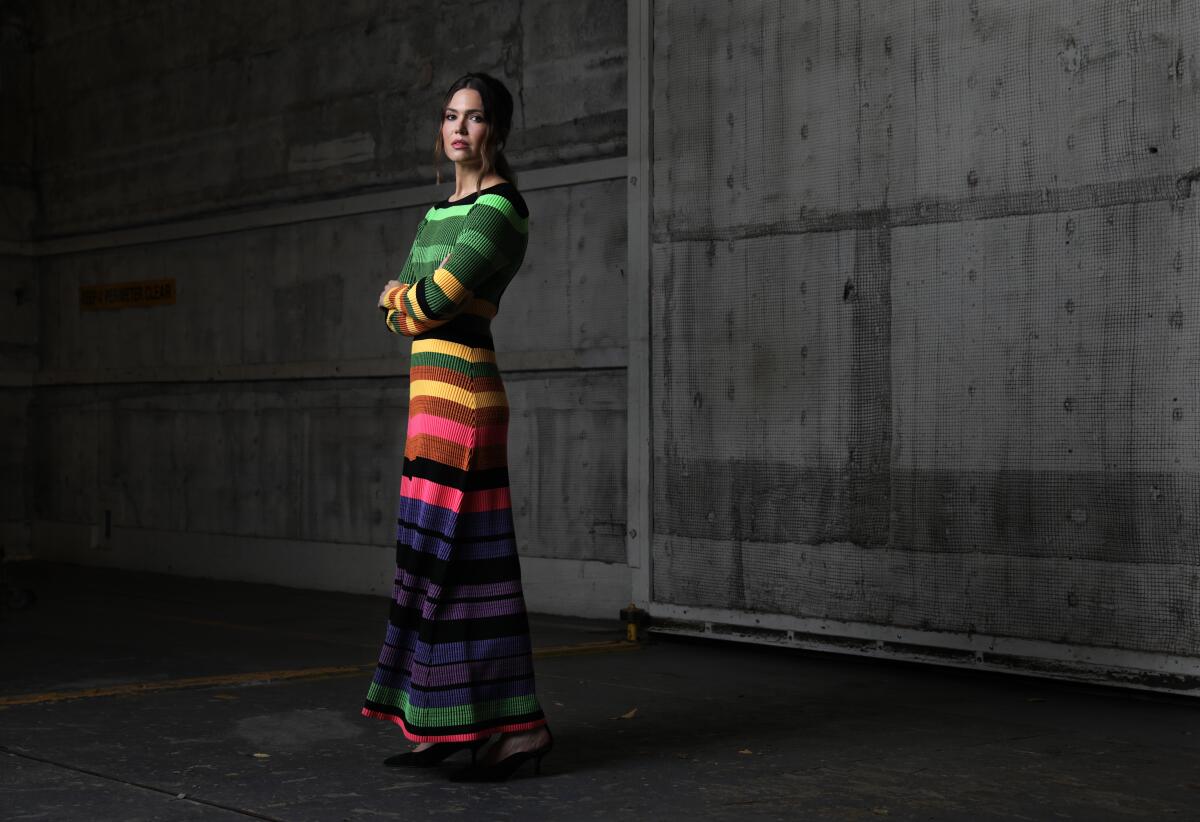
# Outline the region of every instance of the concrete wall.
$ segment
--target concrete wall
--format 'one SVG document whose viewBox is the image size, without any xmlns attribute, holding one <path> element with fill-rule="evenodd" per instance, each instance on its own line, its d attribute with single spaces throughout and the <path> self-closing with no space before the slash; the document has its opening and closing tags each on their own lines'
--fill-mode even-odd
<svg viewBox="0 0 1200 822">
<path fill-rule="evenodd" d="M 1200 503 L 1200 393 L 1196 372 L 1200 216 L 1192 183 L 1200 166 L 1200 15 L 1184 2 L 877 2 L 740 3 L 655 2 L 653 263 L 654 502 L 653 599 L 669 604 L 899 628 L 1200 656 Z"/>
<path fill-rule="evenodd" d="M 0 205 L 0 327 L 0 488 L 0 545 L 10 557 L 28 553 L 32 497 L 28 492 L 32 466 L 29 444 L 29 406 L 32 399 L 32 380 L 37 364 L 37 284 L 30 243 L 38 205 L 33 166 L 33 41 L 28 3 L 8 2 L 0 5 Z"/>
<path fill-rule="evenodd" d="M 548 0 L 424 3 L 377 0 L 331 3 L 272 0 L 250 4 L 226 0 L 207 2 L 42 0 L 36 4 L 41 36 L 35 76 L 39 106 L 39 170 L 47 204 L 45 235 L 74 233 L 205 212 L 309 198 L 377 186 L 422 185 L 432 180 L 433 117 L 446 86 L 467 69 L 483 70 L 507 78 L 518 101 L 511 151 L 527 167 L 621 155 L 624 149 L 624 9 L 595 0 L 566 7 Z"/>
<path fill-rule="evenodd" d="M 380 286 L 399 268 L 427 203 L 449 192 L 432 190 L 432 150 L 441 93 L 463 70 L 485 70 L 505 78 L 518 100 L 511 151 L 531 208 L 531 248 L 523 271 L 507 294 L 494 330 L 513 410 L 510 440 L 515 512 L 531 609 L 610 616 L 630 597 L 624 544 L 625 474 L 624 180 L 625 15 L 621 5 L 526 3 L 39 3 L 42 39 L 35 58 L 39 171 L 45 202 L 38 257 L 42 337 L 35 414 L 35 541 L 39 557 L 349 590 L 390 590 L 395 509 L 406 419 L 408 342 L 385 331 L 374 303 Z M 81 312 L 79 286 L 175 277 L 176 305 Z M 371 206 L 373 199 L 415 187 L 398 207 Z"/>
</svg>

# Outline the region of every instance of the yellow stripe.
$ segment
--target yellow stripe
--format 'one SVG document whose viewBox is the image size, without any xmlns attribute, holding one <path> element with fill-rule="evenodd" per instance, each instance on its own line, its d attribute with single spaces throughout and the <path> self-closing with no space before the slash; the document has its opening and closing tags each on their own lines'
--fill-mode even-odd
<svg viewBox="0 0 1200 822">
<path fill-rule="evenodd" d="M 496 356 L 494 350 L 475 348 L 446 340 L 428 339 L 414 341 L 412 345 L 412 353 L 435 353 L 449 355 L 471 363 L 496 363 Z"/>
<path fill-rule="evenodd" d="M 439 268 L 433 273 L 433 280 L 451 302 L 456 305 L 470 297 L 471 293 L 457 277 L 447 269 Z"/>
<path fill-rule="evenodd" d="M 507 407 L 507 400 L 504 392 L 484 392 L 474 393 L 470 391 L 444 382 L 433 380 L 417 380 L 410 383 L 410 398 L 422 396 L 432 396 L 447 400 L 470 408 Z"/>
</svg>

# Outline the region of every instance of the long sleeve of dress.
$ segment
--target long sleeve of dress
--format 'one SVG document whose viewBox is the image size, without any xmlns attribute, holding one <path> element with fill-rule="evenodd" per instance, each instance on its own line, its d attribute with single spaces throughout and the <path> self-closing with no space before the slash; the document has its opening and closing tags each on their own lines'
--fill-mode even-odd
<svg viewBox="0 0 1200 822">
<path fill-rule="evenodd" d="M 386 295 L 387 325 L 395 333 L 412 336 L 426 332 L 451 320 L 469 303 L 476 291 L 491 275 L 512 262 L 524 238 L 524 221 L 511 202 L 502 196 L 489 194 L 480 197 L 470 208 L 454 241 L 444 265 L 412 282 L 393 289 Z"/>
</svg>

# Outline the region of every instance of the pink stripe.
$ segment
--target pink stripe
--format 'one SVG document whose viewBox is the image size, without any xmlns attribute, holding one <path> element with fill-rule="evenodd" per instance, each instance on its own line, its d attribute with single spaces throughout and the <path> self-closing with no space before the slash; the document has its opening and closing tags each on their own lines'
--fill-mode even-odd
<svg viewBox="0 0 1200 822">
<path fill-rule="evenodd" d="M 485 739 L 495 734 L 516 732 L 535 729 L 546 725 L 545 719 L 524 723 L 502 725 L 472 733 L 454 735 L 422 736 L 411 733 L 400 716 L 370 710 L 364 707 L 361 712 L 364 716 L 391 721 L 399 726 L 406 737 L 410 740 L 416 742 L 464 742 Z"/>
<path fill-rule="evenodd" d="M 472 426 L 427 413 L 419 413 L 410 418 L 408 425 L 408 435 L 425 434 L 448 440 L 460 445 L 482 447 L 507 444 L 507 425 Z"/>
<path fill-rule="evenodd" d="M 510 491 L 508 487 L 466 493 L 463 497 L 461 511 L 474 512 L 490 511 L 511 508 L 511 502 Z"/>
<path fill-rule="evenodd" d="M 416 499 L 428 504 L 452 510 L 460 510 L 464 495 L 462 491 L 420 478 L 402 477 L 400 495 L 405 498 Z"/>
<path fill-rule="evenodd" d="M 421 478 L 402 477 L 400 492 L 402 497 L 419 500 L 428 504 L 460 512 L 479 512 L 499 510 L 511 507 L 510 489 L 506 487 L 465 493 L 457 489 L 446 486 Z"/>
</svg>

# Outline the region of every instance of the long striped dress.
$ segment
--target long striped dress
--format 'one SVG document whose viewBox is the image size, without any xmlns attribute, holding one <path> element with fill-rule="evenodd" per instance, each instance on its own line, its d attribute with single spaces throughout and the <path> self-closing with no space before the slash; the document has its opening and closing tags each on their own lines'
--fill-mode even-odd
<svg viewBox="0 0 1200 822">
<path fill-rule="evenodd" d="M 489 327 L 503 292 L 523 261 L 528 235 L 528 210 L 516 188 L 505 182 L 455 202 L 444 201 L 428 209 L 396 287 L 386 297 L 388 329 L 413 338 L 410 374 L 410 400 L 396 543 L 396 576 L 384 642 L 362 714 L 395 722 L 409 739 L 420 742 L 471 741 L 502 732 L 532 729 L 546 722 L 535 694 L 530 639 L 515 543 L 507 469 L 508 406 Z"/>
</svg>

